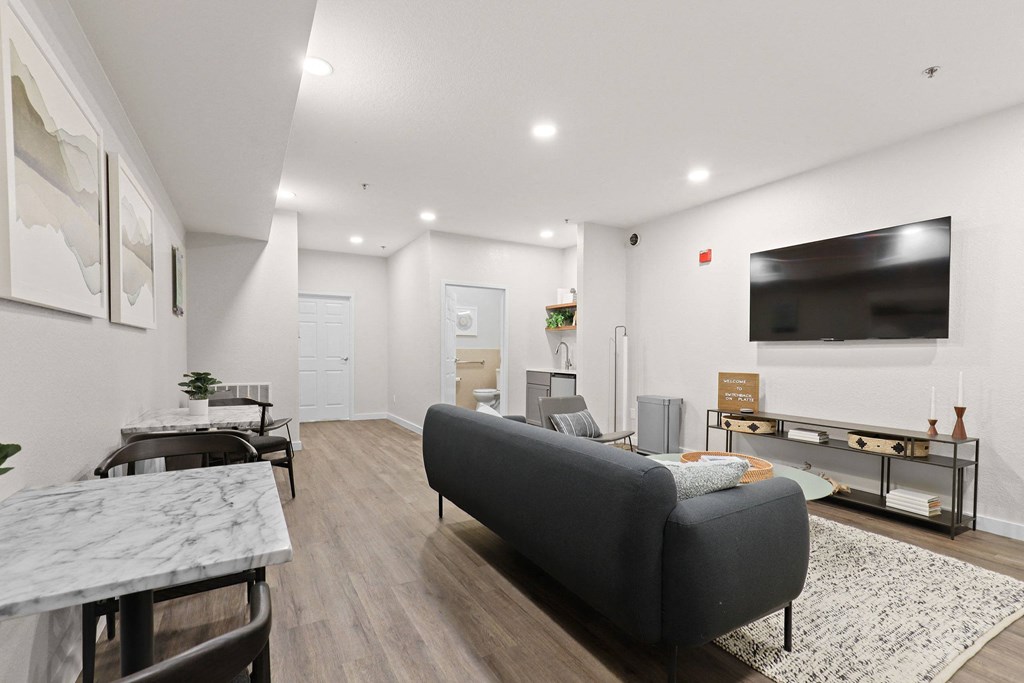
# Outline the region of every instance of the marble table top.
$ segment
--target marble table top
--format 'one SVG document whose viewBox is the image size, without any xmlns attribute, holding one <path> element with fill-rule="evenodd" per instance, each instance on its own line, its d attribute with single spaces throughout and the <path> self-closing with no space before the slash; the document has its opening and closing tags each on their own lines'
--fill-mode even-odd
<svg viewBox="0 0 1024 683">
<path fill-rule="evenodd" d="M 292 558 L 292 548 L 271 465 L 263 462 L 75 482 L 65 485 L 21 491 L 0 503 L 0 553 L 3 569 L 0 579 L 0 618 L 42 612 L 121 595 L 180 584 L 286 562 Z"/>
<path fill-rule="evenodd" d="M 167 431 L 187 431 L 205 429 L 258 429 L 260 425 L 261 410 L 259 406 L 219 406 L 209 407 L 207 416 L 189 416 L 187 408 L 158 409 L 147 411 L 133 421 L 122 427 L 122 434 Z"/>
</svg>

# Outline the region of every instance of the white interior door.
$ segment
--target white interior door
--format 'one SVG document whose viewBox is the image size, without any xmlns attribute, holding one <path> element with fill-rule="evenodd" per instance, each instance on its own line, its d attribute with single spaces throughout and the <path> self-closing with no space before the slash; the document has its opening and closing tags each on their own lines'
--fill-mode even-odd
<svg viewBox="0 0 1024 683">
<path fill-rule="evenodd" d="M 441 403 L 456 405 L 456 342 L 457 300 L 455 293 L 445 289 L 444 333 L 442 356 L 442 380 Z"/>
<path fill-rule="evenodd" d="M 352 361 L 351 352 L 351 300 L 347 297 L 335 297 L 302 295 L 299 300 L 299 377 L 300 421 L 345 420 L 350 418 L 351 374 Z"/>
</svg>

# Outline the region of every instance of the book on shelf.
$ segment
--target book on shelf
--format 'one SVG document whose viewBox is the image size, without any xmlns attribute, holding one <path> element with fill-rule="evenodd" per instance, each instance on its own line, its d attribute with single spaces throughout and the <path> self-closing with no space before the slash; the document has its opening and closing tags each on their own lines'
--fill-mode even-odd
<svg viewBox="0 0 1024 683">
<path fill-rule="evenodd" d="M 888 508 L 923 516 L 938 516 L 941 512 L 941 507 L 923 507 L 925 508 L 887 501 L 886 506 Z"/>
<path fill-rule="evenodd" d="M 893 489 L 886 494 L 885 498 L 886 506 L 895 509 L 925 516 L 934 516 L 941 513 L 941 503 L 937 495 L 910 489 Z"/>
<path fill-rule="evenodd" d="M 821 431 L 798 428 L 794 428 L 787 431 L 787 437 L 791 439 L 816 443 L 826 443 L 829 439 L 829 435 L 827 431 Z"/>
</svg>

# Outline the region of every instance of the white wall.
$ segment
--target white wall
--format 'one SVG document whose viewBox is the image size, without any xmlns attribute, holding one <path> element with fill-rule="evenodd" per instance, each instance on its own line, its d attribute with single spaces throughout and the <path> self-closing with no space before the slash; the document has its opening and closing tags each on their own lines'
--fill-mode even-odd
<svg viewBox="0 0 1024 683">
<path fill-rule="evenodd" d="M 1019 353 L 1024 321 L 1019 313 L 1024 255 L 1024 202 L 1021 193 L 1024 165 L 1024 108 L 1016 108 L 636 227 L 644 239 L 630 252 L 629 319 L 635 394 L 660 393 L 685 397 L 683 444 L 690 449 L 704 448 L 704 410 L 716 404 L 715 384 L 718 371 L 760 372 L 764 397 L 762 407 L 771 411 L 925 430 L 930 386 L 937 386 L 940 432 L 950 432 L 957 371 L 964 369 L 968 434 L 982 437 L 980 512 L 988 529 L 1024 536 L 1024 526 L 1002 525 L 998 520 L 1024 525 L 1024 461 L 1021 450 L 1016 382 L 1024 370 L 1024 354 Z M 748 257 L 751 252 L 946 215 L 952 215 L 951 336 L 949 340 L 824 343 L 748 343 Z M 806 460 L 868 490 L 878 468 L 875 460 L 793 445 L 776 454 L 752 438 L 741 446 L 749 453 L 769 453 L 797 465 Z M 949 479 L 927 467 L 895 463 L 894 483 L 947 492 Z M 707 267 L 698 267 L 697 252 L 712 247 L 715 261 Z"/>
<path fill-rule="evenodd" d="M 381 418 L 386 414 L 388 398 L 388 262 L 382 258 L 313 250 L 300 249 L 298 253 L 298 287 L 300 292 L 310 294 L 352 295 L 353 306 L 354 348 L 352 352 L 354 391 L 353 419 Z"/>
<path fill-rule="evenodd" d="M 578 310 L 576 362 L 577 368 L 577 392 L 585 398 L 588 407 L 604 431 L 614 431 L 614 326 L 627 324 L 626 309 L 627 270 L 626 251 L 627 232 L 622 229 L 586 223 L 578 227 Z"/>
<path fill-rule="evenodd" d="M 186 311 L 190 318 L 188 332 L 188 365 L 190 371 L 209 371 L 224 382 L 272 382 L 273 416 L 295 418 L 290 426 L 293 440 L 299 441 L 298 408 L 298 279 L 297 216 L 294 212 L 279 211 L 274 213 L 269 242 L 205 233 L 188 233 L 188 269 Z"/>
<path fill-rule="evenodd" d="M 91 477 L 94 466 L 120 443 L 120 426 L 149 408 L 177 405 L 178 379 L 186 364 L 186 319 L 171 314 L 171 246 L 183 244 L 184 231 L 176 213 L 73 14 L 66 2 L 23 2 L 95 115 L 103 131 L 106 151 L 124 154 L 155 205 L 154 227 L 157 329 L 146 331 L 0 299 L 0 416 L 0 442 L 20 443 L 24 450 L 6 463 L 15 469 L 0 478 L 0 499 L 24 487 L 43 486 Z M 79 610 L 69 609 L 0 622 L 0 681 L 72 681 L 81 669 Z"/>
<path fill-rule="evenodd" d="M 578 246 L 573 246 L 562 249 L 562 276 L 560 288 L 577 288 L 577 272 Z"/>
<path fill-rule="evenodd" d="M 388 261 L 390 310 L 389 374 L 392 397 L 390 412 L 399 420 L 418 427 L 428 407 L 440 399 L 441 291 L 443 282 L 506 287 L 509 312 L 509 345 L 506 372 L 508 391 L 502 402 L 508 413 L 525 413 L 525 372 L 527 367 L 551 367 L 558 336 L 544 332 L 545 305 L 553 302 L 562 277 L 562 253 L 556 249 L 432 232 L 423 236 L 390 257 Z"/>
<path fill-rule="evenodd" d="M 388 283 L 388 318 L 389 322 L 388 359 L 389 414 L 407 427 L 417 428 L 421 426 L 426 407 L 438 401 L 440 385 L 440 294 L 430 289 L 431 233 L 425 233 L 389 257 L 387 261 Z"/>
<path fill-rule="evenodd" d="M 503 317 L 502 290 L 455 286 L 449 290 L 454 292 L 458 306 L 474 307 L 477 312 L 477 332 L 476 336 L 462 335 L 456 335 L 456 347 L 471 349 L 501 349 L 501 342 Z"/>
</svg>

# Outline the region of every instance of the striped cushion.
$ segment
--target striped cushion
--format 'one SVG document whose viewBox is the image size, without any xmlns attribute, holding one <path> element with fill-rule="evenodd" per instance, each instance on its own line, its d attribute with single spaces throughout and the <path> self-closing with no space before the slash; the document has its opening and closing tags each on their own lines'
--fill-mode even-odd
<svg viewBox="0 0 1024 683">
<path fill-rule="evenodd" d="M 556 430 L 562 433 L 574 436 L 592 438 L 600 437 L 602 434 L 596 422 L 588 410 L 585 409 L 576 413 L 558 414 L 553 414 L 549 416 Z"/>
</svg>

